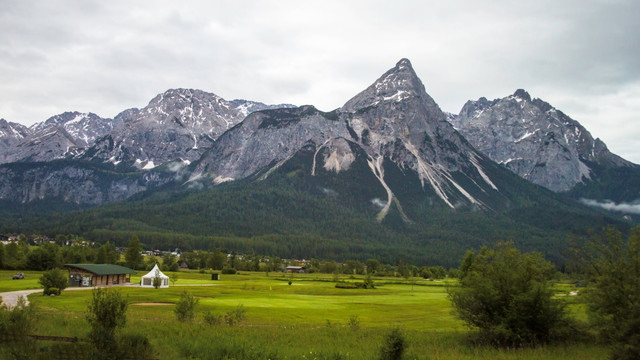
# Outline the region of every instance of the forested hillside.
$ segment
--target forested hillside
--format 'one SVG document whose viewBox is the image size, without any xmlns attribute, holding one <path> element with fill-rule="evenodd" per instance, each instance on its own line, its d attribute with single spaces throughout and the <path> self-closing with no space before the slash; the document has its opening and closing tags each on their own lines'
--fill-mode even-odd
<svg viewBox="0 0 640 360">
<path fill-rule="evenodd" d="M 562 263 L 568 235 L 586 233 L 589 228 L 597 229 L 612 223 L 624 229 L 626 225 L 562 199 L 549 191 L 523 181 L 512 181 L 516 175 L 503 171 L 504 178 L 495 178 L 494 182 L 504 195 L 517 200 L 498 204 L 490 211 L 452 209 L 434 200 L 435 195 L 417 186 L 402 186 L 409 181 L 418 182 L 417 175 L 385 162 L 385 174 L 410 222 L 403 221 L 396 203 L 382 222 L 375 221 L 380 206 L 370 200 L 384 196 L 384 189 L 362 162 L 355 162 L 349 170 L 337 174 L 323 170 L 311 177 L 310 164 L 314 152 L 306 148 L 263 180 L 255 181 L 261 174 L 246 180 L 223 184 L 206 191 L 180 190 L 146 193 L 135 199 L 89 210 L 65 213 L 3 217 L 0 231 L 18 232 L 30 229 L 46 234 L 77 234 L 101 243 L 108 241 L 123 247 L 135 233 L 147 248 L 216 249 L 290 257 L 344 260 L 376 258 L 389 263 L 401 260 L 417 264 L 456 266 L 465 251 L 502 240 L 512 240 L 520 249 L 540 251 L 556 263 Z"/>
</svg>

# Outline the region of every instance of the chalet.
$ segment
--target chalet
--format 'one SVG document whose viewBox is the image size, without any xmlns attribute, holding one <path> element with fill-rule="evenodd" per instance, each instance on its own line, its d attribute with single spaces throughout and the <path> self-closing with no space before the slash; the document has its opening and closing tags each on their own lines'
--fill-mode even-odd
<svg viewBox="0 0 640 360">
<path fill-rule="evenodd" d="M 130 283 L 130 275 L 137 273 L 133 270 L 119 265 L 105 264 L 65 264 L 65 266 L 69 272 L 69 286 L 74 287 L 86 287 L 112 285 L 119 284 Z"/>
<path fill-rule="evenodd" d="M 288 266 L 285 268 L 285 272 L 288 273 L 305 273 L 306 271 L 305 267 L 301 266 Z"/>
</svg>

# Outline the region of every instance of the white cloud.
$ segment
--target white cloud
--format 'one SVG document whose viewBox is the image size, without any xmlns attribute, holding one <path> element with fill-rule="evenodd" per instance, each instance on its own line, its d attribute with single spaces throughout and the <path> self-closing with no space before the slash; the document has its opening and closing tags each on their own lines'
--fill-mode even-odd
<svg viewBox="0 0 640 360">
<path fill-rule="evenodd" d="M 305 2 L 289 0 L 216 2 L 206 1 L 54 1 L 6 1 L 0 15 L 0 117 L 30 125 L 67 110 L 90 111 L 110 117 L 127 108 L 145 106 L 155 95 L 171 87 L 198 88 L 230 99 L 241 98 L 273 103 L 313 104 L 326 111 L 341 106 L 403 57 L 409 57 L 431 96 L 447 111 L 457 112 L 468 99 L 504 97 L 520 87 L 552 104 L 585 125 L 595 137 L 601 137 L 615 153 L 640 163 L 640 127 L 638 123 L 640 72 L 636 59 L 640 58 L 640 23 L 635 19 L 640 3 L 630 0 L 608 2 L 589 0 L 518 2 L 504 0 L 482 1 L 341 1 Z"/>
<path fill-rule="evenodd" d="M 632 203 L 621 203 L 617 204 L 610 200 L 600 201 L 589 199 L 579 199 L 582 203 L 589 206 L 598 207 L 611 211 L 635 214 L 640 214 L 640 200 Z"/>
</svg>

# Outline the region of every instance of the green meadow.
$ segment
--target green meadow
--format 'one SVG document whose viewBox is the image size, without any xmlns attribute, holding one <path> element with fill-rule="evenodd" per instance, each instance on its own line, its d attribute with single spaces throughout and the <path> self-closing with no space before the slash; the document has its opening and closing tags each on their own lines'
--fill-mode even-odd
<svg viewBox="0 0 640 360">
<path fill-rule="evenodd" d="M 0 292 L 17 291 L 17 290 L 38 289 L 43 287 L 39 283 L 39 279 L 43 272 L 38 271 L 16 270 L 0 270 Z M 13 280 L 12 277 L 17 273 L 23 273 L 25 277 L 21 280 Z"/>
<path fill-rule="evenodd" d="M 468 330 L 453 314 L 446 292 L 446 281 L 438 282 L 421 279 L 375 278 L 376 289 L 337 289 L 332 275 L 318 274 L 246 273 L 221 276 L 221 280 L 211 281 L 210 274 L 194 272 L 179 272 L 179 281 L 167 289 L 124 287 L 118 289 L 128 300 L 127 323 L 121 333 L 144 334 L 152 344 L 158 359 L 375 359 L 387 333 L 395 327 L 401 328 L 406 340 L 406 359 L 554 359 L 563 358 L 602 359 L 608 355 L 607 348 L 599 345 L 573 342 L 522 349 L 499 349 L 469 344 L 466 337 Z M 40 294 L 31 294 L 28 299 L 35 305 L 37 315 L 36 334 L 85 338 L 89 330 L 85 315 L 91 289 L 77 291 L 64 291 L 60 297 L 45 297 Z M 177 322 L 173 309 L 182 291 L 187 291 L 199 300 L 194 321 L 183 323 Z M 202 319 L 205 312 L 221 315 L 235 309 L 240 305 L 246 310 L 245 319 L 238 325 L 209 325 Z M 11 282 L 9 272 L 1 272 L 0 289 L 16 290 L 19 286 L 30 287 L 32 279 Z M 578 317 L 584 315 L 578 296 L 567 298 Z M 558 286 L 559 297 L 573 290 L 569 285 Z M 363 281 L 342 274 L 341 281 Z M 133 276 L 132 283 L 140 279 Z"/>
</svg>

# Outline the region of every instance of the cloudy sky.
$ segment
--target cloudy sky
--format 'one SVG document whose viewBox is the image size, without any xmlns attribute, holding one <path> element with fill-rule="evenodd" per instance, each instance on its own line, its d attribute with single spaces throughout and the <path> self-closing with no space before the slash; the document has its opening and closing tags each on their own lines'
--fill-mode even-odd
<svg viewBox="0 0 640 360">
<path fill-rule="evenodd" d="M 213 92 L 227 99 L 242 98 L 271 103 L 312 104 L 325 111 L 336 108 L 374 81 L 401 58 L 409 58 L 428 91 L 445 111 L 457 113 L 468 99 L 505 97 L 521 87 L 580 121 L 596 137 L 602 138 L 613 152 L 640 164 L 640 21 L 640 2 L 632 0 L 444 1 L 298 1 L 86 1 L 60 1 L 0 0 L 0 118 L 29 125 L 65 111 L 94 112 L 103 117 L 112 117 L 126 108 L 144 106 L 157 94 L 171 88 L 193 88 Z"/>
</svg>

